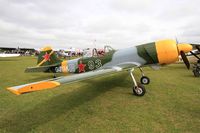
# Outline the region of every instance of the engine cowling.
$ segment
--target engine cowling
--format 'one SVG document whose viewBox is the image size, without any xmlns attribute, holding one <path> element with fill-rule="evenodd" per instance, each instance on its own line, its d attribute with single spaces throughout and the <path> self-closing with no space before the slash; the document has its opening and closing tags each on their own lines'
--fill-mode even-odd
<svg viewBox="0 0 200 133">
<path fill-rule="evenodd" d="M 177 61 L 181 51 L 184 51 L 182 52 L 186 53 L 192 50 L 192 45 L 188 44 L 177 44 L 176 41 L 172 40 L 163 40 L 155 42 L 156 49 L 157 53 L 157 57 L 158 57 L 159 64 L 169 64 Z"/>
<path fill-rule="evenodd" d="M 158 57 L 159 64 L 169 64 L 174 62 L 178 60 L 179 54 L 177 47 L 176 41 L 172 40 L 163 40 L 155 42 L 156 49 L 157 53 L 157 57 Z"/>
</svg>

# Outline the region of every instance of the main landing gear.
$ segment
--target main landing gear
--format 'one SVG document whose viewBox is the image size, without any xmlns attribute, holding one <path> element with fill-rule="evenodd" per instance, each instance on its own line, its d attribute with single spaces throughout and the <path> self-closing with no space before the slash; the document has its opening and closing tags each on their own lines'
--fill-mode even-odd
<svg viewBox="0 0 200 133">
<path fill-rule="evenodd" d="M 134 85 L 133 88 L 133 94 L 135 94 L 137 96 L 143 96 L 146 92 L 144 85 L 140 83 L 137 83 L 133 74 L 134 68 L 129 71 L 129 72 L 132 79 Z"/>
<path fill-rule="evenodd" d="M 56 78 L 56 74 L 54 72 L 53 78 Z"/>
</svg>

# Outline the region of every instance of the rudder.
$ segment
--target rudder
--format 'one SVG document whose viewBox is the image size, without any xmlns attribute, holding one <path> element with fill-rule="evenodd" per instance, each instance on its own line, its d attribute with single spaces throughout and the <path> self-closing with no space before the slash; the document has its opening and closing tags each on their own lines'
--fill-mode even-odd
<svg viewBox="0 0 200 133">
<path fill-rule="evenodd" d="M 62 62 L 60 61 L 62 60 L 58 59 L 55 53 L 52 49 L 51 47 L 45 47 L 43 48 L 42 48 L 39 55 L 38 56 L 37 66 L 43 66 L 50 65 L 58 63 Z"/>
</svg>

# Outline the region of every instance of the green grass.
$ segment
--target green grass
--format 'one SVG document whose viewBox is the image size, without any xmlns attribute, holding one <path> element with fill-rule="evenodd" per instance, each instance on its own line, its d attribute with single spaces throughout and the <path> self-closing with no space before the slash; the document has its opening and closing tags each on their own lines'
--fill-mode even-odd
<svg viewBox="0 0 200 133">
<path fill-rule="evenodd" d="M 175 64 L 163 67 L 159 70 L 155 71 L 150 68 L 144 68 L 145 73 L 152 79 L 150 85 L 146 86 L 147 93 L 143 97 L 139 97 L 132 95 L 132 84 L 131 79 L 126 71 L 120 73 L 66 85 L 49 90 L 45 90 L 37 92 L 16 96 L 5 89 L 8 87 L 46 79 L 53 76 L 50 74 L 41 73 L 33 74 L 24 73 L 24 69 L 28 66 L 34 66 L 36 62 L 36 58 L 32 57 L 19 57 L 17 58 L 0 58 L 0 132 L 5 133 L 9 132 L 24 133 L 28 132 L 32 133 L 37 132 L 37 133 L 70 132 L 135 132 L 143 133 L 142 132 L 154 133 L 157 132 L 170 133 L 174 132 L 181 133 L 185 132 L 190 133 L 198 133 L 200 130 L 200 78 L 194 78 L 192 72 L 187 70 L 183 64 Z M 135 75 L 139 81 L 140 75 L 139 70 L 136 70 Z"/>
</svg>

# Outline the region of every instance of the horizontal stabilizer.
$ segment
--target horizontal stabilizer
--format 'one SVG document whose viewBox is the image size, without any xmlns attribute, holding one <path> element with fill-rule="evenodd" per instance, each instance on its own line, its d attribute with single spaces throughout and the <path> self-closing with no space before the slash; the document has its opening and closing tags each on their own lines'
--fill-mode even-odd
<svg viewBox="0 0 200 133">
<path fill-rule="evenodd" d="M 0 57 L 16 57 L 21 55 L 19 54 L 6 54 L 2 53 L 4 54 L 0 54 Z"/>
<path fill-rule="evenodd" d="M 51 67 L 55 67 L 59 65 L 58 64 L 54 64 L 54 65 L 40 66 L 36 67 L 29 67 L 25 69 L 26 74 L 27 73 L 36 72 L 44 72 L 48 71 Z"/>
</svg>

